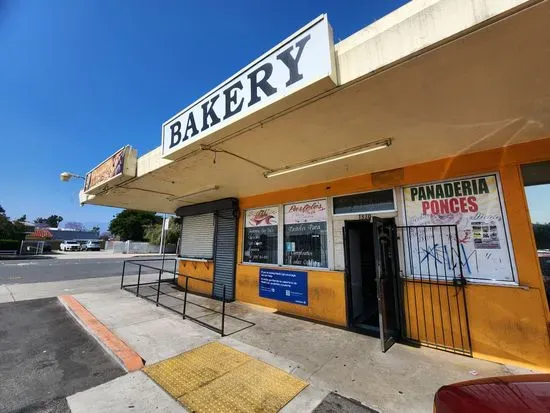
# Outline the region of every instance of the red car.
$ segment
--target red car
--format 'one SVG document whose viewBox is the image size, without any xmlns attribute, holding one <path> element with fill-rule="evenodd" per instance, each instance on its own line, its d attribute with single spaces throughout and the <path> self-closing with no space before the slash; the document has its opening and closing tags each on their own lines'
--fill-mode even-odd
<svg viewBox="0 0 550 413">
<path fill-rule="evenodd" d="M 527 375 L 506 376 L 473 380 L 453 384 L 441 387 L 436 393 L 434 401 L 434 413 L 539 413 L 550 412 L 550 374 L 533 374 Z"/>
</svg>

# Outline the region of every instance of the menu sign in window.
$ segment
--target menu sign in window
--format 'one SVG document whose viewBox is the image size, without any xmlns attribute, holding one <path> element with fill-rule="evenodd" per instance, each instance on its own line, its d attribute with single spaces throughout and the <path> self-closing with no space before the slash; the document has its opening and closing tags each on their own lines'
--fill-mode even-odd
<svg viewBox="0 0 550 413">
<path fill-rule="evenodd" d="M 268 207 L 259 209 L 247 210 L 245 216 L 244 251 L 243 262 L 277 264 L 278 234 L 278 207 Z"/>
<path fill-rule="evenodd" d="M 289 265 L 313 267 L 328 267 L 327 254 L 327 205 L 326 200 L 317 200 L 300 203 L 284 205 L 284 264 Z"/>
</svg>

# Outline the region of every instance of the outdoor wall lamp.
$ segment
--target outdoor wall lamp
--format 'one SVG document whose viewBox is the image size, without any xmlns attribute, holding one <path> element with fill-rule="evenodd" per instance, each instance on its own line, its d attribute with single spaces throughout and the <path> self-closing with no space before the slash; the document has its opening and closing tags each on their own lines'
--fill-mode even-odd
<svg viewBox="0 0 550 413">
<path fill-rule="evenodd" d="M 288 166 L 282 169 L 265 172 L 264 177 L 269 178 L 285 174 L 316 166 L 340 160 L 378 150 L 386 148 L 391 145 L 391 139 L 387 139 L 373 142 L 346 150 L 327 157 L 312 160 L 292 166 Z"/>
<path fill-rule="evenodd" d="M 73 178 L 79 178 L 84 180 L 86 178 L 82 176 L 68 172 L 62 172 L 60 175 L 60 179 L 62 182 L 66 182 L 72 179 Z"/>
</svg>

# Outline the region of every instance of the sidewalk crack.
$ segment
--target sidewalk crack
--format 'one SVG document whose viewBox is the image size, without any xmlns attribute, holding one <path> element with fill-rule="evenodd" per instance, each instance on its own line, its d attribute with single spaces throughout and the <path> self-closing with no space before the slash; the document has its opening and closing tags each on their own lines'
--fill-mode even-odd
<svg viewBox="0 0 550 413">
<path fill-rule="evenodd" d="M 336 356 L 333 354 L 328 357 L 328 358 L 323 364 L 316 369 L 309 375 L 308 376 L 306 380 L 309 381 L 313 375 L 314 375 L 318 372 L 330 362 Z"/>
<path fill-rule="evenodd" d="M 13 302 L 16 302 L 16 300 L 12 292 L 7 285 L 4 285 L 4 286 L 10 294 L 11 298 L 12 298 Z"/>
</svg>

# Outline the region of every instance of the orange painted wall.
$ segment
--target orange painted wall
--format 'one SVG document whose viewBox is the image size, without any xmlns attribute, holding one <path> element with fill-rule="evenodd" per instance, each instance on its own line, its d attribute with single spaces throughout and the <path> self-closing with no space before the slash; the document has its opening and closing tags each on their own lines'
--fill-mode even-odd
<svg viewBox="0 0 550 413">
<path fill-rule="evenodd" d="M 341 326 L 346 326 L 345 289 L 343 276 L 341 272 L 319 271 L 308 271 L 308 306 L 289 303 L 259 297 L 259 266 L 253 265 L 241 264 L 237 266 L 236 289 L 236 300 L 275 308 L 281 312 L 300 316 Z"/>
<path fill-rule="evenodd" d="M 520 164 L 550 160 L 550 139 L 542 139 L 537 141 L 486 151 L 462 155 L 407 167 L 383 174 L 369 174 L 297 188 L 244 198 L 239 201 L 242 209 L 352 193 L 492 172 L 499 172 L 520 286 L 510 287 L 469 284 L 466 289 L 473 352 L 475 357 L 546 370 L 550 370 L 550 341 L 549 332 L 550 314 L 546 298 L 520 170 Z M 273 307 L 285 312 L 342 325 L 345 318 L 344 276 L 342 272 L 328 272 L 318 271 L 310 275 L 309 280 L 315 279 L 316 274 L 322 274 L 318 280 L 322 283 L 326 277 L 330 284 L 309 293 L 321 294 L 305 308 L 258 297 L 258 267 L 242 264 L 237 266 L 236 285 L 237 300 Z M 241 214 L 238 257 L 242 259 L 243 219 Z M 331 303 L 321 306 L 317 303 Z"/>
<path fill-rule="evenodd" d="M 209 281 L 213 281 L 214 265 L 213 261 L 203 262 L 180 260 L 179 265 L 179 273 L 196 278 Z M 195 292 L 206 295 L 212 295 L 212 283 L 204 282 L 194 279 L 189 279 L 188 286 L 190 292 Z M 178 285 L 184 289 L 186 280 L 184 276 L 178 276 Z"/>
</svg>

